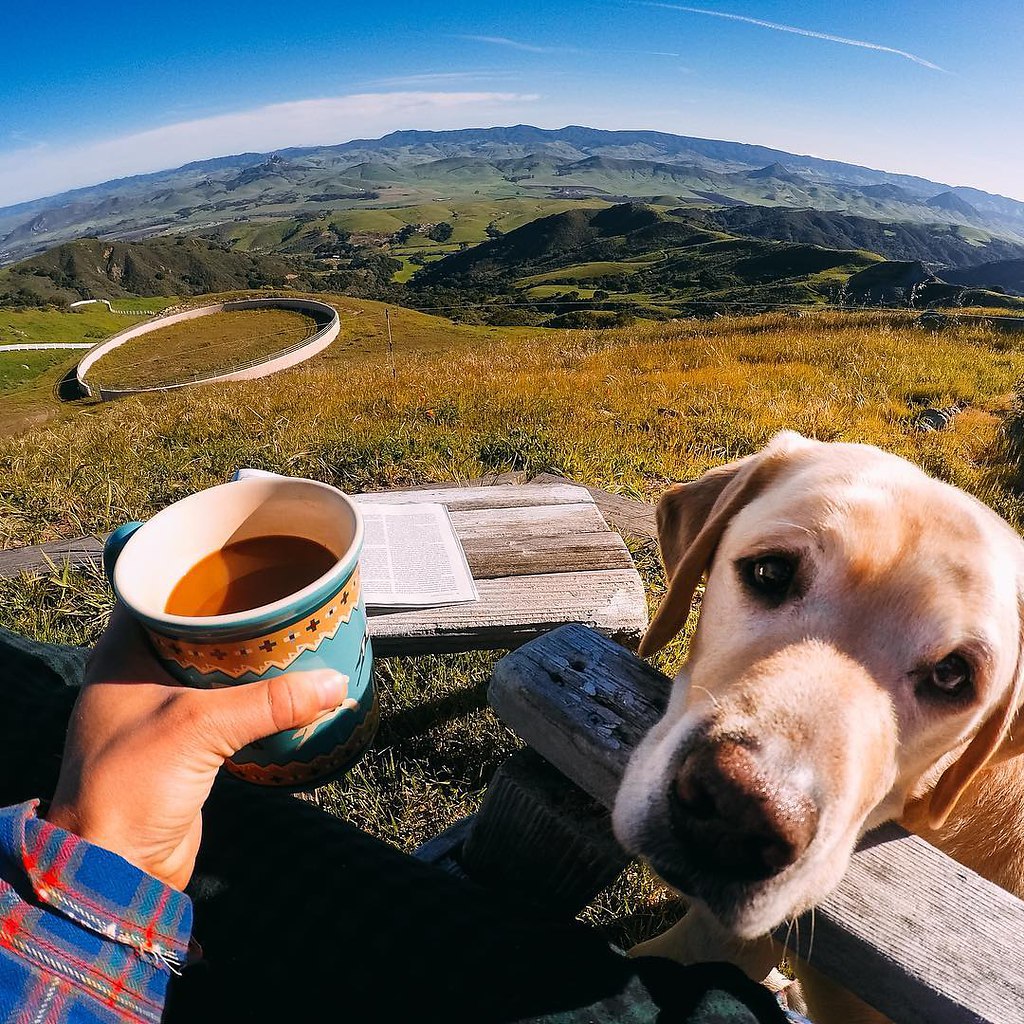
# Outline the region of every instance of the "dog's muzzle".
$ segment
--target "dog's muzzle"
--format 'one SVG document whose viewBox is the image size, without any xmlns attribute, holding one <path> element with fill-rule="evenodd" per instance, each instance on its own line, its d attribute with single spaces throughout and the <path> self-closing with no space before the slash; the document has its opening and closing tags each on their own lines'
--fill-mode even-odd
<svg viewBox="0 0 1024 1024">
<path fill-rule="evenodd" d="M 808 848 L 817 832 L 819 809 L 813 799 L 792 782 L 776 778 L 758 764 L 757 753 L 750 743 L 740 740 L 705 740 L 689 751 L 677 769 L 668 794 L 669 824 L 680 854 L 693 873 L 724 884 L 757 882 L 773 877 L 795 863 Z"/>
</svg>

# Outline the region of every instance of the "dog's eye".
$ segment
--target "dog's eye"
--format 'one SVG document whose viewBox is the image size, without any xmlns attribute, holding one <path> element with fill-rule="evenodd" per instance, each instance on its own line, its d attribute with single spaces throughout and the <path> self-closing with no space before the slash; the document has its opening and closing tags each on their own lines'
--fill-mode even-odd
<svg viewBox="0 0 1024 1024">
<path fill-rule="evenodd" d="M 740 567 L 741 576 L 747 586 L 758 595 L 777 601 L 785 597 L 790 591 L 796 572 L 796 565 L 794 559 L 780 555 L 767 555 L 762 557 L 745 560 Z"/>
<path fill-rule="evenodd" d="M 972 684 L 972 670 L 967 661 L 961 655 L 953 653 L 947 656 L 933 666 L 927 680 L 928 685 L 933 689 L 947 696 L 961 696 Z"/>
</svg>

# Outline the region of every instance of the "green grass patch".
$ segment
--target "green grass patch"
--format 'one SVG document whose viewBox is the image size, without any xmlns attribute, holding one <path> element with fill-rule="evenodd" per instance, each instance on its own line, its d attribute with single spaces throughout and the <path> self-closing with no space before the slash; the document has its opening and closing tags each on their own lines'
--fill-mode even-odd
<svg viewBox="0 0 1024 1024">
<path fill-rule="evenodd" d="M 67 350 L 25 350 L 10 352 L 0 352 L 0 393 L 15 391 L 36 379 L 52 367 L 66 363 L 82 355 L 83 351 Z"/>
<path fill-rule="evenodd" d="M 103 304 L 93 304 L 76 311 L 31 308 L 21 309 L 0 308 L 0 344 L 33 343 L 95 343 L 143 319 L 110 313 Z M 141 304 L 130 308 L 154 308 L 144 303 L 156 303 L 171 304 L 169 299 L 134 299 L 118 301 Z"/>
<path fill-rule="evenodd" d="M 518 284 L 526 286 L 564 280 L 571 281 L 599 279 L 604 277 L 636 273 L 641 270 L 647 269 L 662 258 L 660 253 L 652 257 L 636 260 L 588 262 L 569 266 L 553 271 L 522 278 Z"/>
</svg>

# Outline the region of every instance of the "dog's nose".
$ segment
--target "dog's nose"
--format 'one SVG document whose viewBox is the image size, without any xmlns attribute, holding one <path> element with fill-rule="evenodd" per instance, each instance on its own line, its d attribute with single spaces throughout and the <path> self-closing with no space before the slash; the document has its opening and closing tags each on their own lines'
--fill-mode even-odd
<svg viewBox="0 0 1024 1024">
<path fill-rule="evenodd" d="M 753 751 L 738 742 L 727 741 L 703 745 L 688 756 L 678 770 L 671 793 L 673 829 L 678 839 L 685 844 L 686 854 L 702 868 L 740 882 L 770 878 L 797 861 L 810 844 L 816 832 L 819 812 L 815 802 L 793 784 L 770 778 L 758 765 Z"/>
</svg>

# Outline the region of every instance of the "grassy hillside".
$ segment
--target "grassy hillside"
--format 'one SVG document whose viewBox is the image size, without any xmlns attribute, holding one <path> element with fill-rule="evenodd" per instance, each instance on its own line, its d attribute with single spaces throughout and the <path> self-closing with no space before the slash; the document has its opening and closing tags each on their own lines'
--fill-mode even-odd
<svg viewBox="0 0 1024 1024">
<path fill-rule="evenodd" d="M 110 313 L 104 305 L 95 304 L 75 311 L 31 308 L 11 309 L 0 306 L 0 344 L 35 343 L 95 343 L 144 319 L 139 316 Z M 59 413 L 59 406 L 53 394 L 54 385 L 82 356 L 83 350 L 64 350 L 41 354 L 37 360 L 5 359 L 3 364 L 9 371 L 9 382 L 0 402 L 0 435 L 21 430 L 29 424 L 38 424 Z M 133 300 L 131 306 L 151 304 L 156 307 L 167 306 L 172 300 L 164 298 L 147 303 Z M 21 371 L 21 366 L 30 365 L 30 372 Z"/>
<path fill-rule="evenodd" d="M 737 235 L 802 243 L 831 248 L 867 250 L 893 260 L 917 260 L 939 267 L 965 267 L 1024 254 L 1024 246 L 993 237 L 985 232 L 956 225 L 885 222 L 861 216 L 851 216 L 825 211 L 745 206 L 714 211 L 703 215 L 708 225 Z"/>
<path fill-rule="evenodd" d="M 505 469 L 558 472 L 632 496 L 653 497 L 669 483 L 758 449 L 778 430 L 790 426 L 816 437 L 879 443 L 973 493 L 1021 526 L 1020 408 L 1015 390 L 1024 373 L 1024 355 L 1010 338 L 973 325 L 933 334 L 915 327 L 910 315 L 819 313 L 796 319 L 779 314 L 637 327 L 625 331 L 497 332 L 459 326 L 402 311 L 396 339 L 402 345 L 392 372 L 379 331 L 364 334 L 364 343 L 269 380 L 218 386 L 73 411 L 63 420 L 0 442 L 0 542 L 9 545 L 105 530 L 127 519 L 146 518 L 170 501 L 225 479 L 239 464 L 316 477 L 351 491 L 456 478 Z M 407 849 L 476 808 L 492 772 L 517 742 L 488 709 L 485 690 L 493 655 L 379 662 L 384 724 L 373 749 L 345 783 L 320 792 L 324 804 L 367 830 Z M 57 642 L 89 642 L 101 629 L 111 599 L 99 574 L 60 572 L 0 583 L 2 625 Z M 673 905 L 647 876 L 634 870 L 588 911 L 627 944 L 663 924 Z M 948 432 L 920 434 L 911 425 L 917 409 L 957 401 L 968 406 Z M 633 546 L 652 601 L 659 599 L 665 582 L 646 548 Z M 684 645 L 678 640 L 658 661 L 668 671 L 677 667 Z M 443 341 L 448 331 L 464 345 L 457 360 Z"/>
<path fill-rule="evenodd" d="M 958 268 L 944 273 L 943 278 L 951 283 L 985 287 L 998 287 L 1013 295 L 1024 296 L 1024 259 L 1008 259 L 975 266 Z"/>
<path fill-rule="evenodd" d="M 622 204 L 598 210 L 575 209 L 531 222 L 517 230 L 430 264 L 413 276 L 408 287 L 429 302 L 439 290 L 472 295 L 475 299 L 512 294 L 525 288 L 524 298 L 550 303 L 557 296 L 546 287 L 562 283 L 566 309 L 554 313 L 571 312 L 573 299 L 593 299 L 596 290 L 608 309 L 627 309 L 643 315 L 676 316 L 676 307 L 692 303 L 745 305 L 782 303 L 815 304 L 837 298 L 847 277 L 882 259 L 871 253 L 739 237 L 708 228 L 683 211 L 664 213 L 643 204 Z M 581 284 L 591 289 L 585 297 L 578 289 Z"/>
<path fill-rule="evenodd" d="M 240 462 L 320 476 L 355 489 L 498 469 L 557 470 L 629 493 L 651 495 L 668 479 L 689 477 L 707 465 L 757 446 L 776 430 L 788 425 L 823 437 L 864 438 L 911 456 L 976 492 L 995 486 L 1008 502 L 998 420 L 1010 408 L 1024 360 L 1009 336 L 971 325 L 932 335 L 896 314 L 819 313 L 796 319 L 781 315 L 651 325 L 610 332 L 483 330 L 404 311 L 396 320 L 397 361 L 392 375 L 375 309 L 365 309 L 362 339 L 268 381 L 208 386 L 186 393 L 131 400 L 69 415 L 46 430 L 0 441 L 0 468 L 9 484 L 2 518 L 7 543 L 106 527 L 118 516 L 147 516 L 169 499 L 217 480 Z M 919 435 L 908 429 L 909 417 L 923 404 L 950 405 L 956 400 L 971 406 L 961 429 L 942 435 Z M 94 505 L 95 483 L 109 476 L 120 495 L 111 509 Z M 463 341 L 459 359 L 451 359 L 450 340 Z"/>
<path fill-rule="evenodd" d="M 252 288 L 268 285 L 280 287 L 297 274 L 293 266 L 276 257 L 251 255 L 234 252 L 207 240 L 183 237 L 151 240 L 142 243 L 105 242 L 90 237 L 66 244 L 0 271 L 0 304 L 42 305 L 48 303 L 66 304 L 84 298 L 122 298 L 128 296 L 192 295 L 237 288 Z"/>
<path fill-rule="evenodd" d="M 28 384 L 34 381 L 54 366 L 66 364 L 73 353 L 66 350 L 30 350 L 26 351 L 0 352 L 0 395 L 23 389 Z"/>
<path fill-rule="evenodd" d="M 388 336 L 384 310 L 390 311 L 393 349 L 400 360 L 406 352 L 446 352 L 454 356 L 465 349 L 538 333 L 518 329 L 456 324 L 442 317 L 348 296 L 319 294 L 315 297 L 336 307 L 342 324 L 339 338 L 315 359 L 342 372 L 350 359 L 379 358 L 388 351 Z M 154 334 L 127 344 L 96 365 L 97 381 L 109 366 L 113 382 L 124 372 L 127 379 L 138 381 L 138 373 L 177 380 L 185 373 L 234 365 L 252 356 L 285 347 L 271 330 L 249 330 L 250 320 L 235 321 L 225 337 L 216 340 L 219 329 L 211 319 L 176 339 L 172 352 L 153 345 Z M 141 319 L 109 313 L 104 306 L 89 306 L 74 312 L 51 309 L 0 309 L 0 343 L 21 341 L 98 342 Z M 82 351 L 66 351 L 46 367 L 33 363 L 33 375 L 12 374 L 12 383 L 0 403 L 0 435 L 17 434 L 29 426 L 53 420 L 75 422 L 81 407 L 61 405 L 53 395 L 54 385 L 81 357 Z M 202 302 L 248 297 L 248 292 L 227 292 L 203 297 Z M 196 352 L 195 339 L 202 347 Z"/>
</svg>

